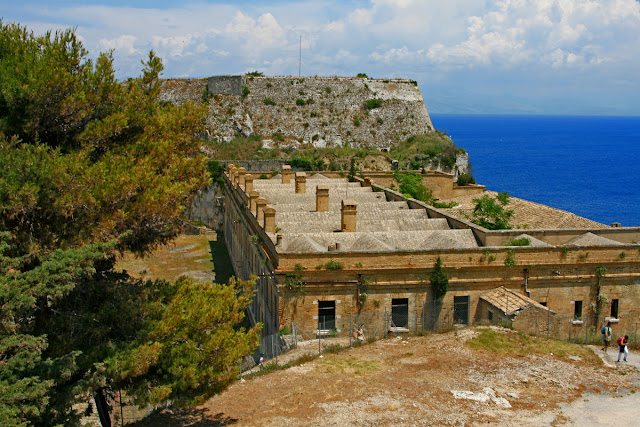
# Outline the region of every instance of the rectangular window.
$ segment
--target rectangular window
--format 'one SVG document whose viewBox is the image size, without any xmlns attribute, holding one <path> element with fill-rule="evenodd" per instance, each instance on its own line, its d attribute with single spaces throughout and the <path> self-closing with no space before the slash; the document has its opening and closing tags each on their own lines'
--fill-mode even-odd
<svg viewBox="0 0 640 427">
<path fill-rule="evenodd" d="M 494 315 L 493 311 L 489 310 L 488 311 L 488 319 L 489 323 L 493 323 L 494 317 Z"/>
<path fill-rule="evenodd" d="M 470 296 L 454 296 L 454 323 L 468 325 L 469 323 L 469 304 Z"/>
<path fill-rule="evenodd" d="M 582 301 L 575 301 L 574 304 L 574 319 L 581 319 L 582 317 Z"/>
<path fill-rule="evenodd" d="M 332 330 L 336 329 L 335 323 L 336 315 L 335 305 L 335 301 L 318 301 L 318 330 Z"/>
<path fill-rule="evenodd" d="M 545 307 L 547 307 L 547 302 L 540 302 L 541 305 Z"/>
<path fill-rule="evenodd" d="M 391 327 L 402 328 L 408 328 L 408 298 L 398 298 L 396 299 L 392 299 L 392 323 Z"/>
<path fill-rule="evenodd" d="M 611 318 L 618 318 L 618 314 L 619 300 L 617 299 L 612 299 L 611 304 Z"/>
</svg>

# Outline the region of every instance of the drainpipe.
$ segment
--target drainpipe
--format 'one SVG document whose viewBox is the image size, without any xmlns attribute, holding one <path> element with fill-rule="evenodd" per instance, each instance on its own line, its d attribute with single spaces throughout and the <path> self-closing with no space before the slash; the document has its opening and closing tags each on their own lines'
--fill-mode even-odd
<svg viewBox="0 0 640 427">
<path fill-rule="evenodd" d="M 530 299 L 531 297 L 531 291 L 528 290 L 528 273 L 529 273 L 528 269 L 524 269 L 524 280 L 525 292 Z"/>
</svg>

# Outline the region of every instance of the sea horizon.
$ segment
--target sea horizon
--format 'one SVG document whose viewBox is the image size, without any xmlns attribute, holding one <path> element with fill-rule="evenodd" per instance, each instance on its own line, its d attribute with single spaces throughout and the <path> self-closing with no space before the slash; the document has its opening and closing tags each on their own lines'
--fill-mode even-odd
<svg viewBox="0 0 640 427">
<path fill-rule="evenodd" d="M 546 115 L 500 114 L 432 114 L 431 118 L 435 128 L 450 135 L 456 145 L 469 153 L 472 172 L 477 183 L 486 186 L 488 190 L 505 191 L 513 196 L 567 211 L 607 225 L 618 222 L 627 227 L 640 226 L 640 168 L 637 164 L 640 154 L 640 116 Z"/>
</svg>

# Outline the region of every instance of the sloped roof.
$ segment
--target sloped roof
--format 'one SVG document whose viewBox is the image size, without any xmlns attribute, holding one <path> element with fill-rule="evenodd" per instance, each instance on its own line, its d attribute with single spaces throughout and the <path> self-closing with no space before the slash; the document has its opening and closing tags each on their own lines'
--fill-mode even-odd
<svg viewBox="0 0 640 427">
<path fill-rule="evenodd" d="M 588 232 L 570 240 L 565 244 L 568 246 L 601 246 L 618 245 L 622 245 L 622 243 L 600 236 L 594 234 L 590 232 Z"/>
<path fill-rule="evenodd" d="M 292 252 L 322 252 L 328 249 L 322 245 L 305 234 L 302 234 L 292 241 L 287 247 L 287 251 Z"/>
<path fill-rule="evenodd" d="M 444 232 L 434 231 L 419 247 L 419 249 L 460 249 L 478 246 L 473 235 L 469 230 L 448 230 Z"/>
<path fill-rule="evenodd" d="M 530 229 L 581 229 L 608 228 L 608 226 L 579 216 L 570 212 L 511 196 L 507 209 L 514 210 L 514 214 L 510 222 L 514 228 L 524 228 L 525 224 Z M 493 198 L 499 193 L 493 191 L 487 191 L 483 193 L 467 194 L 453 198 L 440 200 L 442 202 L 455 202 L 459 205 L 452 208 L 440 208 L 451 215 L 462 219 L 466 219 L 465 214 L 471 215 L 475 206 L 474 199 L 480 199 L 485 193 Z"/>
<path fill-rule="evenodd" d="M 492 305 L 503 313 L 511 316 L 522 309 L 533 306 L 544 310 L 548 310 L 548 308 L 523 294 L 521 294 L 505 288 L 504 285 L 490 290 L 481 295 L 480 298 Z"/>
<path fill-rule="evenodd" d="M 393 247 L 369 234 L 365 234 L 354 242 L 348 250 L 355 251 L 392 251 L 395 249 Z"/>
</svg>

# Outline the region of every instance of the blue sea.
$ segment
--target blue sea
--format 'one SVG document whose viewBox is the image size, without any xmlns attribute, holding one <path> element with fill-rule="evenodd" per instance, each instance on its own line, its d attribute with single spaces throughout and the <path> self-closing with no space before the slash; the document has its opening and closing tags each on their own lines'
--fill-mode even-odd
<svg viewBox="0 0 640 427">
<path fill-rule="evenodd" d="M 565 210 L 604 224 L 619 222 L 624 226 L 640 226 L 640 117 L 533 116 L 493 115 L 450 115 L 430 114 L 435 128 L 448 133 L 458 147 L 464 148 L 469 154 L 476 182 L 487 186 L 487 190 L 506 191 L 513 196 Z"/>
</svg>

